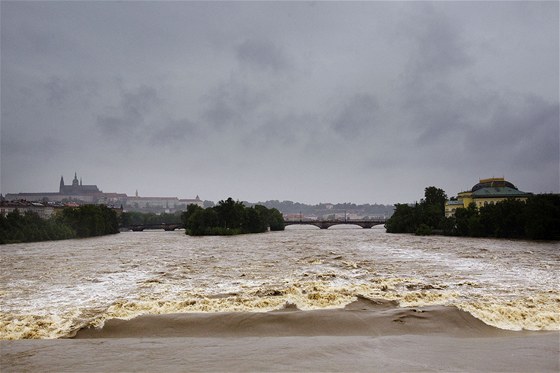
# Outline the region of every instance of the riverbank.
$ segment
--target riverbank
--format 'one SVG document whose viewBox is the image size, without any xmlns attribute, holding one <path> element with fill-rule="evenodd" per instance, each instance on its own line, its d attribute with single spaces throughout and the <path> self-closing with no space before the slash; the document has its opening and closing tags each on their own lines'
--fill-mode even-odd
<svg viewBox="0 0 560 373">
<path fill-rule="evenodd" d="M 394 302 L 360 299 L 341 309 L 301 311 L 292 306 L 274 312 L 200 313 L 140 316 L 131 320 L 108 320 L 102 329 L 82 329 L 71 339 L 2 341 L 1 358 L 3 372 L 28 371 L 69 371 L 92 372 L 117 371 L 379 371 L 522 371 L 555 372 L 559 370 L 559 332 L 515 332 L 498 329 L 487 325 L 467 313 L 452 307 L 437 306 L 418 308 L 398 308 Z"/>
</svg>

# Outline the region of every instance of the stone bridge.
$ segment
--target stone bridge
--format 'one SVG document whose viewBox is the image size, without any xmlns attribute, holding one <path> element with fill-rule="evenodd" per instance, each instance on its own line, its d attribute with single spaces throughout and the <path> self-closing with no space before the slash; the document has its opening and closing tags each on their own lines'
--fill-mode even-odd
<svg viewBox="0 0 560 373">
<path fill-rule="evenodd" d="M 131 225 L 127 227 L 123 227 L 123 228 L 127 228 L 133 231 L 142 231 L 146 229 L 162 229 L 166 231 L 173 231 L 177 229 L 184 228 L 184 225 L 179 223 L 158 223 L 156 224 L 141 224 Z"/>
<path fill-rule="evenodd" d="M 371 228 L 377 225 L 384 225 L 388 219 L 378 218 L 380 219 L 356 220 L 288 220 L 284 221 L 284 226 L 295 225 L 312 225 L 320 228 L 321 229 L 327 229 L 332 226 L 337 225 L 356 225 L 365 228 Z M 122 228 L 138 232 L 148 229 L 149 230 L 162 229 L 166 231 L 175 231 L 173 230 L 184 228 L 184 225 L 179 223 L 159 223 L 155 224 L 142 224 L 130 225 Z"/>
<path fill-rule="evenodd" d="M 337 225 L 357 225 L 363 228 L 371 228 L 377 225 L 384 225 L 388 219 L 380 218 L 379 219 L 355 220 L 292 220 L 288 220 L 284 222 L 284 226 L 295 225 L 313 225 L 322 229 L 327 229 L 332 226 Z"/>
</svg>

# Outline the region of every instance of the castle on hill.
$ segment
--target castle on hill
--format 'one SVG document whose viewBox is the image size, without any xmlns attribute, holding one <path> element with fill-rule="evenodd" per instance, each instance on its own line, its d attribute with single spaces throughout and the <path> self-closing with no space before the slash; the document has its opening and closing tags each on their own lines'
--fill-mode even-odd
<svg viewBox="0 0 560 373">
<path fill-rule="evenodd" d="M 76 172 L 71 185 L 65 185 L 63 176 L 61 176 L 59 190 L 59 194 L 64 195 L 85 195 L 103 193 L 98 189 L 97 185 L 82 185 L 82 177 L 78 182 L 77 174 Z"/>
<path fill-rule="evenodd" d="M 24 200 L 32 202 L 59 202 L 63 203 L 72 202 L 76 202 L 80 204 L 104 204 L 114 206 L 121 206 L 128 211 L 155 212 L 155 213 L 180 211 L 185 210 L 189 204 L 195 204 L 203 207 L 203 201 L 197 196 L 193 199 L 180 199 L 177 197 L 139 197 L 137 191 L 135 196 L 128 196 L 124 193 L 106 193 L 99 189 L 97 185 L 83 185 L 81 176 L 79 180 L 76 172 L 70 185 L 65 184 L 63 175 L 60 177 L 59 192 L 19 193 L 8 193 L 5 197 L 6 201 Z"/>
</svg>

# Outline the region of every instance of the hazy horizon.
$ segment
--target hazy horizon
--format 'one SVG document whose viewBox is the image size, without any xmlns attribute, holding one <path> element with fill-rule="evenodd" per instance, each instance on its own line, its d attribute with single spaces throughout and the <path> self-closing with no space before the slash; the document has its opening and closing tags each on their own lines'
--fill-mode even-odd
<svg viewBox="0 0 560 373">
<path fill-rule="evenodd" d="M 76 171 L 85 184 L 95 184 L 104 191 L 149 196 L 173 196 L 216 201 L 230 197 L 244 201 L 289 200 L 308 204 L 345 202 L 390 204 L 419 201 L 428 185 L 444 189 L 449 197 L 472 187 L 480 178 L 504 177 L 526 193 L 560 193 L 559 2 L 76 2 L 0 2 L 1 44 L 0 193 L 57 192 L 61 174 L 69 185 Z"/>
</svg>

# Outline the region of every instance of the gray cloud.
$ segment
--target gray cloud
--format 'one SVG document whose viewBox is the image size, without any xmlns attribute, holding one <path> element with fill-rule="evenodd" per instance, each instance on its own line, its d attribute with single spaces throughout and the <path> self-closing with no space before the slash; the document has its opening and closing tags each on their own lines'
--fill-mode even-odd
<svg viewBox="0 0 560 373">
<path fill-rule="evenodd" d="M 150 138 L 150 144 L 158 146 L 175 146 L 175 147 L 187 144 L 189 147 L 207 139 L 207 137 L 194 122 L 188 119 L 182 119 L 180 120 L 169 120 L 161 127 L 155 128 Z"/>
<path fill-rule="evenodd" d="M 237 126 L 242 127 L 247 125 L 247 121 L 259 108 L 267 98 L 266 88 L 254 89 L 237 77 L 233 77 L 219 84 L 206 95 L 201 100 L 204 110 L 202 114 L 202 120 L 216 129 L 223 129 L 227 127 Z"/>
<path fill-rule="evenodd" d="M 393 203 L 420 199 L 424 186 L 437 184 L 451 195 L 474 184 L 480 176 L 504 175 L 522 189 L 533 192 L 558 191 L 559 24 L 557 2 L 320 2 L 315 4 L 294 2 L 1 2 L 1 192 L 52 190 L 60 175 L 77 171 L 106 191 L 133 193 L 137 187 L 145 195 L 165 194 L 217 200 L 230 196 L 246 200 L 291 199 L 305 202 L 342 201 Z M 161 167 L 181 159 L 181 171 Z"/>
<path fill-rule="evenodd" d="M 237 57 L 242 64 L 246 64 L 252 67 L 260 69 L 269 70 L 276 72 L 289 69 L 291 64 L 281 49 L 270 41 L 254 39 L 248 39 L 236 47 L 236 53 Z"/>
<path fill-rule="evenodd" d="M 147 116 L 160 101 L 154 88 L 145 86 L 141 86 L 134 90 L 126 90 L 121 92 L 120 105 L 109 109 L 108 113 L 98 114 L 96 121 L 98 126 L 102 133 L 109 138 L 114 138 L 117 136 L 129 134 L 132 137 L 147 124 Z"/>
<path fill-rule="evenodd" d="M 367 131 L 375 127 L 379 119 L 377 113 L 379 109 L 379 105 L 375 97 L 369 94 L 355 94 L 342 108 L 333 120 L 332 125 L 334 130 L 339 134 L 347 138 L 353 138 L 361 136 Z"/>
<path fill-rule="evenodd" d="M 404 71 L 401 89 L 404 109 L 408 114 L 411 127 L 414 127 L 420 144 L 433 145 L 435 141 L 449 139 L 467 126 L 470 114 L 478 103 L 473 102 L 473 97 L 468 97 L 478 88 L 472 87 L 464 91 L 460 88 L 464 87 L 463 77 L 469 73 L 468 67 L 472 65 L 473 60 L 468 53 L 468 44 L 463 37 L 461 27 L 442 12 L 435 10 L 433 4 L 426 5 L 422 4 L 413 22 L 408 22 L 405 26 L 407 42 L 410 43 L 409 58 Z"/>
<path fill-rule="evenodd" d="M 418 85 L 427 84 L 434 79 L 438 80 L 466 67 L 473 63 L 473 59 L 467 54 L 468 44 L 463 38 L 460 25 L 454 22 L 442 12 L 437 11 L 432 3 L 427 3 L 427 5 L 421 4 L 414 15 L 414 21 L 405 23 L 406 36 L 410 38 L 412 56 L 409 62 L 408 71 L 410 82 Z"/>
<path fill-rule="evenodd" d="M 527 167 L 550 165 L 558 165 L 560 132 L 559 125 L 560 112 L 558 103 L 547 102 L 538 97 L 526 96 L 512 102 L 504 102 L 493 105 L 495 111 L 490 119 L 490 123 L 486 123 L 475 128 L 468 132 L 466 140 L 466 146 L 475 156 L 474 158 L 480 161 L 493 157 L 510 160 L 518 164 Z"/>
</svg>

